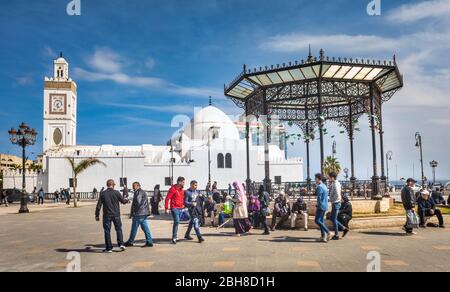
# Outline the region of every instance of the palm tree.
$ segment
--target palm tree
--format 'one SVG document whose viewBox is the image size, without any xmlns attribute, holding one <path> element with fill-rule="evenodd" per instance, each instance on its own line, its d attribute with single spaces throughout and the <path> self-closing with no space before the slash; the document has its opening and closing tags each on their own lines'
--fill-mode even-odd
<svg viewBox="0 0 450 292">
<path fill-rule="evenodd" d="M 73 175 L 72 180 L 73 178 L 74 185 L 73 183 L 74 202 L 74 206 L 76 209 L 77 205 L 77 195 L 76 197 L 77 178 L 80 174 L 88 169 L 93 166 L 98 164 L 102 165 L 106 168 L 106 164 L 99 160 L 95 158 L 91 158 L 83 160 L 77 164 L 75 163 L 75 159 L 73 158 L 67 158 L 71 166 Z"/>
<path fill-rule="evenodd" d="M 325 161 L 324 166 L 324 175 L 328 176 L 331 172 L 335 172 L 338 176 L 341 170 L 341 166 L 337 158 L 334 158 L 330 156 L 328 156 Z"/>
</svg>

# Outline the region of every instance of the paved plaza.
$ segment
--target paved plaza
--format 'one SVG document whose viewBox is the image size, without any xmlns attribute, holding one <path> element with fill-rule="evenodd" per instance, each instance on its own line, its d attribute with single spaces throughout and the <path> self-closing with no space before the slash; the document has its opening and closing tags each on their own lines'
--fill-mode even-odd
<svg viewBox="0 0 450 292">
<path fill-rule="evenodd" d="M 355 231 L 345 240 L 324 244 L 315 242 L 319 231 L 283 231 L 275 232 L 270 236 L 261 236 L 259 230 L 255 230 L 252 235 L 239 238 L 232 236 L 233 229 L 218 230 L 211 228 L 203 228 L 207 242 L 201 243 L 181 241 L 175 246 L 169 243 L 172 224 L 169 217 L 165 215 L 151 221 L 152 232 L 156 243 L 154 248 L 133 247 L 122 253 L 102 254 L 103 238 L 101 224 L 94 221 L 94 206 L 86 206 L 76 209 L 71 208 L 65 209 L 60 208 L 23 215 L 1 215 L 0 240 L 0 271 L 44 271 L 48 272 L 65 271 L 69 262 L 66 258 L 69 251 L 78 251 L 81 256 L 81 271 L 175 271 L 179 272 L 248 271 L 280 272 L 287 271 L 366 271 L 368 263 L 367 256 L 369 252 L 374 251 L 381 253 L 381 271 L 450 271 L 450 229 L 441 230 L 431 229 L 421 230 L 416 237 L 406 237 L 397 229 Z M 124 206 L 123 211 L 124 234 L 127 238 L 131 222 L 127 215 L 129 206 Z M 182 225 L 179 235 L 181 239 L 186 227 Z M 138 245 L 143 244 L 143 235 L 140 234 Z"/>
</svg>

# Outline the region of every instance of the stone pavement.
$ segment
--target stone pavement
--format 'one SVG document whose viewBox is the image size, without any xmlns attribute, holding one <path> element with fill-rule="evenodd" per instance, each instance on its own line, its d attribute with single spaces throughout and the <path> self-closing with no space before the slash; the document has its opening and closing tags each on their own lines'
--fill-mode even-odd
<svg viewBox="0 0 450 292">
<path fill-rule="evenodd" d="M 55 203 L 46 201 L 44 205 L 39 205 L 30 203 L 28 204 L 28 208 L 31 213 L 51 210 L 65 208 L 73 208 L 73 203 L 72 201 L 70 205 L 66 205 L 65 203 Z M 4 215 L 8 215 L 17 214 L 20 207 L 20 203 L 13 203 L 15 204 L 9 204 L 9 206 L 7 207 L 3 206 L 5 205 L 0 205 L 0 216 Z M 96 205 L 96 202 L 90 201 L 80 201 L 82 202 L 78 202 L 78 206 L 82 207 L 85 206 L 89 206 Z"/>
<path fill-rule="evenodd" d="M 133 247 L 122 253 L 102 254 L 103 240 L 101 223 L 94 221 L 94 206 L 85 206 L 77 209 L 62 208 L 25 215 L 14 214 L 1 216 L 0 235 L 0 271 L 65 271 L 67 265 L 70 261 L 66 259 L 68 252 L 75 251 L 81 255 L 81 271 L 159 271 L 193 272 L 248 271 L 278 272 L 289 271 L 299 272 L 304 271 L 366 271 L 368 263 L 367 257 L 369 252 L 378 252 L 381 257 L 381 271 L 450 271 L 450 229 L 432 229 L 420 230 L 418 236 L 406 237 L 399 228 L 362 231 L 354 231 L 344 240 L 322 244 L 315 241 L 319 234 L 317 230 L 305 231 L 278 231 L 269 236 L 262 236 L 259 230 L 252 231 L 252 235 L 239 238 L 232 236 L 233 229 L 218 230 L 211 228 L 203 228 L 206 242 L 202 244 L 182 241 L 175 246 L 169 243 L 172 225 L 169 217 L 165 215 L 151 221 L 152 234 L 156 244 L 154 248 Z M 129 233 L 131 221 L 126 217 L 130 207 L 126 205 L 123 209 L 123 217 L 125 240 Z M 183 237 L 186 226 L 180 228 L 179 238 Z M 138 245 L 143 244 L 143 235 L 140 231 Z"/>
</svg>

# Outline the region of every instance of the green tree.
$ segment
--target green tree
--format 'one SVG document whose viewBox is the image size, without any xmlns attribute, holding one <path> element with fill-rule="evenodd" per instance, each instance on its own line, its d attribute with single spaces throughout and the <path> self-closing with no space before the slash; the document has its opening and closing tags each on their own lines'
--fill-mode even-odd
<svg viewBox="0 0 450 292">
<path fill-rule="evenodd" d="M 95 158 L 91 158 L 83 160 L 77 164 L 74 158 L 67 158 L 71 166 L 72 170 L 72 178 L 74 182 L 73 192 L 73 196 L 74 206 L 76 209 L 77 205 L 77 194 L 76 190 L 77 186 L 77 179 L 79 175 L 91 167 L 97 165 L 102 165 L 106 168 L 106 164 L 99 160 Z"/>
<path fill-rule="evenodd" d="M 328 176 L 331 172 L 335 172 L 338 176 L 341 171 L 341 166 L 337 158 L 334 158 L 330 156 L 327 156 L 324 165 L 324 175 Z"/>
</svg>

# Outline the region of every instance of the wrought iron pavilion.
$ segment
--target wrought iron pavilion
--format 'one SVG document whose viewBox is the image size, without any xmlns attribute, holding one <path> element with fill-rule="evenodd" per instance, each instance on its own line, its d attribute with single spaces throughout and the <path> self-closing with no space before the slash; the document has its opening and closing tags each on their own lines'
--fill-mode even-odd
<svg viewBox="0 0 450 292">
<path fill-rule="evenodd" d="M 393 61 L 380 61 L 361 59 L 326 57 L 322 49 L 319 57 L 313 57 L 310 50 L 307 60 L 285 63 L 273 66 L 250 70 L 245 64 L 243 70 L 229 85 L 224 88 L 225 94 L 238 106 L 244 109 L 247 117 L 252 116 L 267 119 L 264 135 L 265 153 L 265 176 L 264 183 L 267 190 L 271 187 L 269 154 L 270 122 L 274 117 L 283 122 L 290 122 L 299 126 L 302 131 L 307 150 L 307 179 L 310 186 L 311 180 L 309 146 L 310 142 L 313 138 L 313 134 L 317 129 L 320 142 L 320 156 L 322 174 L 324 167 L 324 126 L 326 121 L 335 121 L 346 130 L 350 141 L 351 167 L 351 181 L 355 182 L 355 165 L 353 145 L 355 126 L 359 118 L 365 114 L 369 116 L 371 126 L 373 166 L 372 189 L 373 197 L 379 198 L 385 190 L 381 185 L 386 183 L 383 138 L 382 105 L 391 99 L 396 92 L 403 87 L 403 78 L 399 71 L 394 55 Z M 376 133 L 380 136 L 381 178 L 378 173 Z M 251 182 L 250 165 L 250 158 L 247 151 L 247 184 Z M 249 118 L 247 118 L 246 131 L 247 149 L 249 149 Z"/>
</svg>

